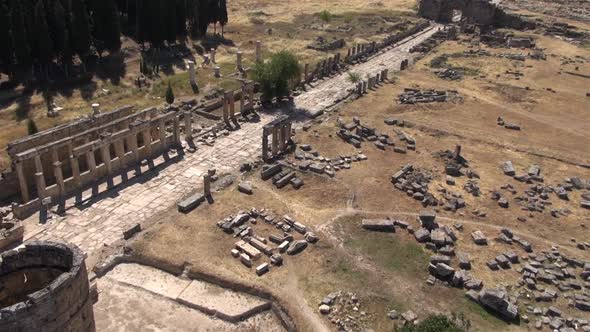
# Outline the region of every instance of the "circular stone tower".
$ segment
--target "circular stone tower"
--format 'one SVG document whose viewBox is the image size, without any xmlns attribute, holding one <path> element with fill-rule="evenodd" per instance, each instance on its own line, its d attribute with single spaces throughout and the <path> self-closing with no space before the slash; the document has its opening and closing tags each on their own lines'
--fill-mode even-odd
<svg viewBox="0 0 590 332">
<path fill-rule="evenodd" d="M 2 253 L 0 257 L 0 331 L 95 331 L 95 327 L 93 311 L 93 303 L 90 295 L 88 278 L 83 253 L 76 247 L 72 245 L 50 242 L 31 242 L 20 248 Z"/>
</svg>

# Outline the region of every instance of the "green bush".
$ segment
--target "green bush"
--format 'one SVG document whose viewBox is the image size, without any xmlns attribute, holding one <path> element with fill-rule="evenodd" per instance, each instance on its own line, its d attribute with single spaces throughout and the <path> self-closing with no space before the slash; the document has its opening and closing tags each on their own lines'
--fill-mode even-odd
<svg viewBox="0 0 590 332">
<path fill-rule="evenodd" d="M 347 80 L 352 83 L 356 83 L 360 81 L 361 79 L 361 75 L 355 72 L 349 72 L 347 73 L 348 75 Z"/>
<path fill-rule="evenodd" d="M 326 23 L 331 21 L 332 19 L 332 15 L 328 10 L 324 10 L 319 13 L 319 15 L 320 19 Z"/>
<path fill-rule="evenodd" d="M 409 324 L 395 330 L 398 332 L 468 332 L 472 324 L 461 314 L 457 315 L 453 313 L 451 318 L 444 315 L 432 315 L 421 321 L 416 325 Z"/>
<path fill-rule="evenodd" d="M 253 79 L 260 84 L 264 100 L 270 100 L 274 97 L 280 97 L 288 95 L 291 87 L 291 83 L 300 76 L 301 71 L 298 60 L 294 54 L 288 51 L 284 50 L 277 53 L 273 54 L 267 62 L 255 64 L 253 72 Z"/>
</svg>

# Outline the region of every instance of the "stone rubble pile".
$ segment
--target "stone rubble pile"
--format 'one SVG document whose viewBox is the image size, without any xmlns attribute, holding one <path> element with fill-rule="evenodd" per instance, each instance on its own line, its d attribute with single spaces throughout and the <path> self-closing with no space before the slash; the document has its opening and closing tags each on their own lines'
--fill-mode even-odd
<svg viewBox="0 0 590 332">
<path fill-rule="evenodd" d="M 287 160 L 288 164 L 297 169 L 304 172 L 309 172 L 320 175 L 324 174 L 330 177 L 335 177 L 336 172 L 347 169 L 350 169 L 354 163 L 368 160 L 366 156 L 359 151 L 357 154 L 347 155 L 343 155 L 331 158 L 322 156 L 319 152 L 314 150 L 309 144 L 301 144 L 294 154 L 295 160 Z"/>
<path fill-rule="evenodd" d="M 346 123 L 339 120 L 340 128 L 336 134 L 343 140 L 357 148 L 361 148 L 361 143 L 367 141 L 372 142 L 378 149 L 385 150 L 389 147 L 393 147 L 393 151 L 397 153 L 407 153 L 407 150 L 416 150 L 416 141 L 410 136 L 400 130 L 394 128 L 397 137 L 400 142 L 397 145 L 388 134 L 376 132 L 376 129 L 362 125 L 359 118 L 354 117 L 352 122 Z M 384 121 L 391 126 L 398 122 L 396 119 L 388 119 Z"/>
<path fill-rule="evenodd" d="M 578 177 L 569 177 L 564 179 L 564 181 L 555 185 L 543 185 L 544 179 L 541 175 L 541 168 L 537 165 L 531 165 L 527 173 L 517 175 L 514 166 L 511 161 L 505 161 L 501 166 L 502 170 L 504 174 L 511 177 L 520 182 L 532 184 L 528 189 L 524 191 L 525 195 L 515 197 L 515 200 L 521 205 L 523 210 L 543 212 L 546 206 L 552 205 L 550 193 L 554 193 L 560 200 L 569 201 L 570 197 L 569 193 L 576 190 L 582 191 L 580 205 L 583 208 L 590 209 L 590 180 L 585 180 Z M 567 209 L 551 209 L 552 216 L 557 217 L 561 215 L 567 215 L 572 212 Z M 514 194 L 517 194 L 512 185 L 508 184 L 501 188 L 509 190 Z M 498 194 L 494 192 L 492 198 L 497 198 Z"/>
<path fill-rule="evenodd" d="M 430 103 L 435 102 L 443 102 L 452 101 L 460 99 L 459 94 L 456 90 L 436 90 L 432 89 L 424 90 L 409 88 L 405 88 L 403 93 L 399 95 L 397 99 L 399 103 L 404 104 Z"/>
<path fill-rule="evenodd" d="M 460 80 L 463 78 L 463 74 L 459 71 L 454 69 L 448 68 L 443 70 L 437 71 L 435 71 L 435 74 L 440 78 L 446 80 Z"/>
<path fill-rule="evenodd" d="M 287 167 L 284 168 L 282 164 L 266 164 L 262 166 L 261 173 L 261 179 L 265 181 L 271 179 L 273 184 L 279 189 L 283 188 L 290 184 L 295 189 L 301 188 L 304 184 L 303 180 L 297 176 L 297 172 Z"/>
<path fill-rule="evenodd" d="M 268 257 L 268 262 L 259 262 L 255 269 L 256 275 L 261 276 L 269 272 L 272 266 L 280 266 L 284 263 L 282 253 L 291 256 L 299 254 L 307 248 L 309 244 L 314 244 L 319 241 L 319 237 L 306 226 L 286 215 L 280 218 L 273 215 L 271 212 L 264 209 L 260 210 L 253 208 L 248 211 L 239 211 L 236 215 L 231 215 L 220 221 L 216 225 L 226 233 L 240 239 L 234 244 L 234 248 L 230 252 L 233 257 L 240 260 L 240 262 L 248 268 L 252 267 L 256 261 L 260 260 L 265 261 Z M 254 231 L 259 220 L 278 229 L 280 235 L 274 234 L 270 234 L 267 238 Z"/>
<path fill-rule="evenodd" d="M 501 115 L 497 119 L 497 125 L 502 126 L 507 129 L 520 131 L 521 130 L 521 126 L 517 124 L 511 123 L 506 123 Z"/>
<path fill-rule="evenodd" d="M 362 305 L 361 301 L 357 295 L 353 293 L 346 293 L 342 291 L 338 291 L 329 294 L 325 297 L 322 300 L 319 307 L 319 312 L 327 317 L 333 325 L 337 326 L 338 331 L 363 331 L 374 318 L 369 314 L 361 309 Z"/>
<path fill-rule="evenodd" d="M 433 176 L 428 170 L 415 169 L 412 164 L 407 164 L 392 176 L 391 181 L 396 189 L 406 193 L 408 195 L 421 202 L 425 206 L 437 206 L 439 202 L 428 190 L 429 185 L 433 178 Z"/>
</svg>

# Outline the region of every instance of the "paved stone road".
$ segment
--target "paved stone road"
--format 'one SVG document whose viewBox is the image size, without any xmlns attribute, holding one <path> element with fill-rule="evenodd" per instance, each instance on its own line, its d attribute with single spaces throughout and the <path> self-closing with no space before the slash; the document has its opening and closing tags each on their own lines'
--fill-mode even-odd
<svg viewBox="0 0 590 332">
<path fill-rule="evenodd" d="M 355 84 L 347 80 L 350 75 L 346 72 L 317 82 L 313 83 L 313 88 L 301 95 L 295 98 L 295 104 L 297 108 L 306 109 L 309 113 L 314 114 L 318 113 L 331 106 L 337 101 L 346 98 Z M 407 38 L 399 43 L 398 46 L 392 47 L 375 56 L 368 61 L 350 68 L 349 72 L 354 72 L 359 74 L 362 79 L 366 79 L 367 75 L 375 76 L 379 72 L 384 69 L 389 69 L 390 73 L 395 70 L 399 70 L 401 62 L 406 58 L 411 60 L 416 57 L 419 53 L 409 53 L 410 49 L 434 34 L 441 25 L 435 25 L 431 29 Z"/>
<path fill-rule="evenodd" d="M 196 152 L 186 154 L 183 160 L 168 165 L 155 174 L 149 172 L 140 177 L 140 181 L 133 181 L 105 194 L 101 194 L 89 206 L 69 208 L 65 217 L 50 222 L 44 225 L 38 225 L 38 216 L 34 216 L 25 221 L 25 238 L 34 239 L 71 242 L 90 255 L 94 253 L 104 245 L 109 245 L 121 238 L 123 232 L 137 223 L 141 223 L 157 213 L 172 206 L 184 196 L 202 186 L 202 176 L 210 167 L 222 172 L 236 171 L 242 163 L 254 161 L 261 155 L 261 143 L 262 127 L 275 117 L 268 115 L 261 115 L 261 121 L 256 123 L 245 123 L 239 131 L 231 132 L 229 136 L 224 136 L 217 139 L 214 146 L 200 146 Z M 347 74 L 345 73 L 322 81 L 294 100 L 297 107 L 316 110 L 330 106 L 349 93 L 345 91 L 352 84 L 346 80 Z M 417 36 L 399 47 L 390 49 L 362 64 L 355 66 L 350 70 L 363 74 L 375 74 L 383 68 L 398 68 L 402 59 L 414 57 L 408 50 L 414 45 L 422 41 L 432 34 L 433 30 Z M 161 157 L 155 164 L 164 162 Z"/>
</svg>

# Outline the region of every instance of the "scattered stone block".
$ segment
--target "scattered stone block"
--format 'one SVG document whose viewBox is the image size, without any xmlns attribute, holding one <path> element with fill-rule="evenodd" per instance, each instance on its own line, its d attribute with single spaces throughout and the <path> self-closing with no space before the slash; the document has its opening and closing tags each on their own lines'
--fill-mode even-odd
<svg viewBox="0 0 590 332">
<path fill-rule="evenodd" d="M 385 219 L 363 219 L 362 222 L 362 228 L 367 230 L 385 232 L 395 232 L 394 221 Z"/>
<path fill-rule="evenodd" d="M 254 194 L 253 193 L 253 187 L 251 182 L 241 182 L 238 186 L 238 191 L 245 194 L 250 195 Z"/>
<path fill-rule="evenodd" d="M 268 263 L 264 263 L 256 267 L 256 274 L 259 276 L 261 276 L 268 272 L 269 272 L 269 265 Z"/>
<path fill-rule="evenodd" d="M 482 231 L 478 230 L 477 230 L 471 233 L 471 235 L 473 240 L 475 244 L 480 245 L 486 245 L 488 244 L 487 239 Z"/>
<path fill-rule="evenodd" d="M 509 176 L 513 176 L 516 174 L 515 170 L 511 161 L 507 161 L 503 163 L 502 167 L 504 174 Z"/>
<path fill-rule="evenodd" d="M 301 252 L 307 247 L 308 243 L 307 241 L 303 240 L 297 240 L 299 241 L 294 241 L 289 247 L 287 250 L 287 254 L 290 255 L 295 255 Z"/>
<path fill-rule="evenodd" d="M 422 243 L 426 242 L 430 240 L 430 233 L 427 229 L 423 228 L 421 228 L 414 232 L 414 235 L 417 241 L 421 243 Z"/>
</svg>

